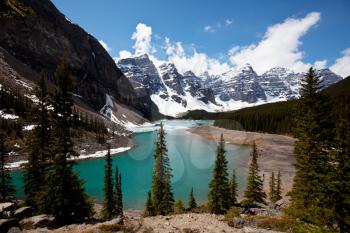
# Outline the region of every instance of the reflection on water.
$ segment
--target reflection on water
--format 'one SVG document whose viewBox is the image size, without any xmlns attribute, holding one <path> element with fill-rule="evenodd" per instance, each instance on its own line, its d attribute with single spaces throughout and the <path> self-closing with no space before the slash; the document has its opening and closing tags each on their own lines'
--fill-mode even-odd
<svg viewBox="0 0 350 233">
<path fill-rule="evenodd" d="M 196 135 L 187 132 L 186 129 L 198 124 L 210 124 L 210 121 L 164 121 L 167 136 L 166 137 L 170 162 L 173 172 L 172 182 L 175 199 L 181 199 L 187 204 L 190 189 L 194 187 L 194 193 L 198 203 L 202 203 L 207 201 L 208 185 L 210 181 L 215 160 L 216 148 L 216 142 L 206 140 Z M 151 181 L 153 165 L 153 157 L 154 145 L 156 134 L 154 126 L 148 126 L 145 132 L 135 133 L 133 137 L 137 145 L 129 151 L 114 156 L 113 166 L 118 165 L 122 175 L 122 179 L 124 203 L 125 208 L 143 209 L 148 192 L 151 187 Z M 73 167 L 80 175 L 85 182 L 85 189 L 90 196 L 97 201 L 101 201 L 103 197 L 103 181 L 105 160 L 101 159 L 80 161 Z M 244 146 L 226 144 L 229 173 L 235 167 L 239 186 L 242 190 L 245 175 L 245 170 L 240 165 L 247 159 L 250 149 Z M 21 171 L 16 171 L 12 174 L 16 186 L 18 196 L 23 197 L 23 180 Z"/>
</svg>

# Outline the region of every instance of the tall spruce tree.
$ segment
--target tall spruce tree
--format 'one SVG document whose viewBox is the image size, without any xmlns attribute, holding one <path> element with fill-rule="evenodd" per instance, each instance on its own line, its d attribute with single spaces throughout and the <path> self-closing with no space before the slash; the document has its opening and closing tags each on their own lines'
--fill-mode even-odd
<svg viewBox="0 0 350 233">
<path fill-rule="evenodd" d="M 276 201 L 276 184 L 274 172 L 271 172 L 270 180 L 269 185 L 269 198 L 271 203 L 275 203 Z"/>
<path fill-rule="evenodd" d="M 275 190 L 275 200 L 276 202 L 280 200 L 281 198 L 282 200 L 282 186 L 281 175 L 280 171 L 278 171 L 277 180 Z"/>
<path fill-rule="evenodd" d="M 341 111 L 341 116 L 336 126 L 336 139 L 335 148 L 332 152 L 333 158 L 333 164 L 334 166 L 332 172 L 331 193 L 329 203 L 332 206 L 334 218 L 337 225 L 340 233 L 350 232 L 350 109 L 346 108 Z"/>
<path fill-rule="evenodd" d="M 217 147 L 217 151 L 215 165 L 213 172 L 213 177 L 209 185 L 210 190 L 208 196 L 209 201 L 208 206 L 211 213 L 218 214 L 223 214 L 227 212 L 230 208 L 232 203 L 231 198 L 230 188 L 227 169 L 227 161 L 225 155 L 225 142 L 222 133 Z"/>
<path fill-rule="evenodd" d="M 46 82 L 46 78 L 44 74 L 40 72 L 35 90 L 35 95 L 38 99 L 37 105 L 33 107 L 32 117 L 36 126 L 30 133 L 26 142 L 29 150 L 28 162 L 26 165 L 24 180 L 24 184 L 26 197 L 26 204 L 33 207 L 40 212 L 43 204 L 42 202 L 42 198 L 47 188 L 46 183 L 48 169 L 48 165 L 50 158 L 51 127 L 50 125 L 48 108 L 49 104 L 49 95 Z"/>
<path fill-rule="evenodd" d="M 266 196 L 265 192 L 263 190 L 263 181 L 260 175 L 259 174 L 258 162 L 257 161 L 258 155 L 257 148 L 255 142 L 253 142 L 252 150 L 251 155 L 251 160 L 249 168 L 249 172 L 247 180 L 247 185 L 244 192 L 244 199 L 242 204 L 246 206 L 252 206 L 256 203 L 259 203 L 266 204 L 265 200 Z"/>
<path fill-rule="evenodd" d="M 48 191 L 45 198 L 46 208 L 46 212 L 55 216 L 58 224 L 65 224 L 75 222 L 81 222 L 92 216 L 92 204 L 84 190 L 82 181 L 76 173 L 72 171 L 73 163 L 67 159 L 78 154 L 73 149 L 73 143 L 71 137 L 70 127 L 72 112 L 73 101 L 71 92 L 72 84 L 71 75 L 64 59 L 62 61 L 58 67 L 55 74 L 56 88 L 52 98 L 52 102 L 53 110 L 51 115 L 53 128 L 52 153 L 54 157 L 53 167 L 48 178 Z"/>
<path fill-rule="evenodd" d="M 167 150 L 165 137 L 165 133 L 162 122 L 160 126 L 157 137 L 155 153 L 154 158 L 154 164 L 152 182 L 152 192 L 153 204 L 156 214 L 166 215 L 174 211 L 174 201 L 172 189 L 171 184 L 171 177 L 172 177 L 170 164 L 168 155 L 167 154 Z"/>
<path fill-rule="evenodd" d="M 293 187 L 290 193 L 291 199 L 291 205 L 287 212 L 294 216 L 311 223 L 322 225 L 328 224 L 328 221 L 332 218 L 328 215 L 331 212 L 327 203 L 328 193 L 330 178 L 330 168 L 331 166 L 329 152 L 331 148 L 334 137 L 333 129 L 334 123 L 331 117 L 331 107 L 328 99 L 320 90 L 322 87 L 322 83 L 319 77 L 311 67 L 301 82 L 300 97 L 298 101 L 295 118 L 295 128 L 294 136 L 297 138 L 294 152 L 296 160 L 295 166 L 296 172 L 294 179 Z"/>
<path fill-rule="evenodd" d="M 15 195 L 15 190 L 16 192 L 14 185 L 12 184 L 12 180 L 10 175 L 8 171 L 5 166 L 6 162 L 6 154 L 5 143 L 5 139 L 4 135 L 0 133 L 0 183 L 0 193 L 1 201 L 3 202 L 7 201 L 7 198 L 11 196 Z"/>
<path fill-rule="evenodd" d="M 145 206 L 144 216 L 154 216 L 156 215 L 153 203 L 153 200 L 151 192 L 148 192 L 148 195 L 147 200 Z"/>
<path fill-rule="evenodd" d="M 108 143 L 108 151 L 105 157 L 105 163 L 106 161 L 105 168 L 104 183 L 104 187 L 103 192 L 104 190 L 104 199 L 103 204 L 102 215 L 104 219 L 110 219 L 116 214 L 116 210 L 115 206 L 116 202 L 113 190 L 114 188 L 113 184 L 112 169 L 112 158 L 110 152 L 110 146 Z"/>
<path fill-rule="evenodd" d="M 192 210 L 196 208 L 197 206 L 197 204 L 194 196 L 193 189 L 192 187 L 190 194 L 189 201 L 189 210 Z"/>
<path fill-rule="evenodd" d="M 123 217 L 123 205 L 122 188 L 122 184 L 121 173 L 120 173 L 117 165 L 116 164 L 115 181 L 116 179 L 115 189 L 116 207 L 116 215 L 122 217 Z"/>
<path fill-rule="evenodd" d="M 237 202 L 237 197 L 238 185 L 236 179 L 236 173 L 234 169 L 233 170 L 232 175 L 230 181 L 230 192 L 231 196 L 232 206 L 236 204 Z"/>
</svg>

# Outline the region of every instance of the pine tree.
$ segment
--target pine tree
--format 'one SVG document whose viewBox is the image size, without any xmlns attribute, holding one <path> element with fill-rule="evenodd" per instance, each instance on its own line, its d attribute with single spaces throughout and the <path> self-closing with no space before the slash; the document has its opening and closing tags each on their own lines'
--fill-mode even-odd
<svg viewBox="0 0 350 233">
<path fill-rule="evenodd" d="M 49 96 L 47 88 L 46 78 L 42 72 L 37 79 L 37 86 L 35 89 L 35 95 L 38 99 L 37 106 L 34 107 L 32 115 L 36 126 L 31 132 L 26 142 L 29 150 L 28 163 L 26 167 L 24 179 L 26 198 L 26 204 L 31 206 L 40 212 L 42 204 L 42 196 L 47 188 L 46 183 L 48 168 L 48 164 L 50 159 L 50 147 L 51 137 L 50 133 L 51 129 L 48 110 L 49 100 Z"/>
<path fill-rule="evenodd" d="M 335 222 L 338 226 L 340 233 L 350 232 L 350 164 L 350 109 L 347 108 L 342 110 L 340 119 L 337 123 L 336 128 L 336 139 L 335 148 L 332 153 L 334 159 L 332 164 L 334 164 L 332 175 L 332 180 L 331 185 L 332 191 L 329 200 L 329 204 L 332 206 Z"/>
<path fill-rule="evenodd" d="M 275 193 L 274 198 L 275 198 L 275 202 L 280 201 L 278 200 L 282 199 L 282 188 L 281 179 L 281 175 L 280 171 L 278 171 L 277 180 L 275 189 Z"/>
<path fill-rule="evenodd" d="M 193 188 L 192 188 L 190 193 L 189 204 L 189 210 L 192 210 L 196 208 L 197 206 L 197 205 L 196 201 L 194 197 Z"/>
<path fill-rule="evenodd" d="M 103 188 L 104 194 L 104 199 L 102 213 L 103 218 L 108 220 L 112 218 L 116 213 L 115 202 L 115 198 L 113 190 L 112 166 L 112 158 L 110 152 L 110 145 L 108 145 L 108 151 L 105 158 L 106 162 L 105 168 L 104 185 L 104 190 Z"/>
<path fill-rule="evenodd" d="M 230 192 L 231 196 L 232 206 L 236 204 L 237 202 L 237 193 L 238 185 L 236 179 L 236 173 L 234 169 L 233 168 L 232 176 L 230 182 Z"/>
<path fill-rule="evenodd" d="M 174 213 L 177 214 L 181 214 L 185 212 L 185 210 L 182 200 L 177 200 L 174 206 Z"/>
<path fill-rule="evenodd" d="M 119 171 L 118 166 L 116 166 L 115 180 L 116 180 L 115 192 L 116 204 L 116 215 L 122 217 L 123 217 L 123 211 L 122 188 L 122 184 L 121 173 Z"/>
<path fill-rule="evenodd" d="M 7 201 L 7 198 L 14 195 L 16 190 L 15 189 L 14 185 L 12 184 L 12 180 L 10 175 L 8 171 L 5 166 L 6 161 L 5 160 L 6 154 L 5 143 L 5 139 L 3 134 L 0 134 L 0 183 L 0 193 L 1 201 L 3 202 Z"/>
<path fill-rule="evenodd" d="M 266 196 L 265 192 L 263 190 L 263 181 L 259 174 L 259 170 L 257 161 L 258 155 L 257 148 L 255 142 L 253 142 L 251 157 L 252 157 L 249 168 L 249 172 L 247 180 L 247 184 L 246 188 L 244 192 L 244 196 L 243 205 L 247 206 L 251 206 L 255 204 L 255 203 L 259 203 L 266 204 L 265 200 Z"/>
<path fill-rule="evenodd" d="M 228 210 L 229 210 L 232 205 L 229 181 L 228 178 L 227 165 L 227 161 L 225 157 L 225 142 L 222 134 L 217 148 L 217 152 L 214 170 L 213 173 L 213 177 L 209 185 L 210 190 L 208 196 L 209 201 L 208 206 L 211 213 L 218 214 L 224 214 Z"/>
<path fill-rule="evenodd" d="M 151 193 L 152 192 L 148 192 L 148 197 L 145 205 L 145 209 L 144 216 L 154 216 L 156 215 L 153 203 L 153 199 Z"/>
<path fill-rule="evenodd" d="M 276 201 L 276 185 L 274 173 L 273 171 L 271 174 L 269 185 L 269 198 L 271 203 L 275 203 Z"/>
<path fill-rule="evenodd" d="M 64 59 L 63 59 L 56 71 L 55 75 L 56 83 L 56 89 L 52 97 L 52 102 L 53 110 L 51 115 L 53 128 L 52 152 L 54 159 L 52 170 L 49 174 L 48 181 L 48 191 L 45 197 L 45 212 L 54 215 L 59 225 L 60 224 L 64 224 L 83 221 L 90 217 L 92 213 L 92 204 L 85 193 L 82 181 L 76 173 L 72 171 L 73 163 L 67 159 L 78 154 L 73 149 L 73 143 L 71 138 L 70 125 L 72 114 L 73 101 L 71 91 L 72 82 L 70 73 Z"/>
<path fill-rule="evenodd" d="M 161 123 L 158 133 L 155 152 L 154 159 L 154 165 L 152 181 L 152 191 L 153 203 L 156 214 L 166 215 L 173 212 L 174 205 L 174 201 L 172 189 L 171 184 L 171 177 L 172 177 L 170 164 L 167 152 L 165 136 L 165 132 L 163 128 L 163 124 Z"/>
<path fill-rule="evenodd" d="M 290 192 L 291 200 L 291 205 L 287 212 L 294 216 L 310 223 L 324 225 L 329 223 L 326 222 L 332 218 L 329 216 L 330 210 L 326 204 L 328 196 L 327 194 L 329 187 L 331 166 L 329 152 L 331 150 L 332 140 L 334 140 L 334 132 L 333 134 L 334 123 L 331 117 L 331 107 L 328 99 L 320 90 L 322 87 L 320 79 L 311 67 L 302 81 L 300 92 L 300 98 L 297 103 L 294 136 L 297 138 L 294 152 L 296 160 L 295 166 L 296 172 L 294 179 L 292 191 Z"/>
</svg>

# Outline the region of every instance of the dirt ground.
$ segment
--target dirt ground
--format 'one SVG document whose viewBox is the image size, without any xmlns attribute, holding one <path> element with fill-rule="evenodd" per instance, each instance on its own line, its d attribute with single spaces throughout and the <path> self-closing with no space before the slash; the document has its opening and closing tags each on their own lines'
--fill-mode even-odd
<svg viewBox="0 0 350 233">
<path fill-rule="evenodd" d="M 252 145 L 254 140 L 256 144 L 259 152 L 258 162 L 261 173 L 264 177 L 264 186 L 265 190 L 268 190 L 268 185 L 271 172 L 276 172 L 280 171 L 282 176 L 282 186 L 284 194 L 291 190 L 295 172 L 293 164 L 294 164 L 295 160 L 293 153 L 295 139 L 289 136 L 273 134 L 249 132 L 232 130 L 229 130 L 213 126 L 199 126 L 201 127 L 192 128 L 187 131 L 201 136 L 209 140 L 218 141 L 222 132 L 226 142 L 241 145 Z M 249 165 L 249 160 L 247 160 L 244 165 L 247 169 Z"/>
<path fill-rule="evenodd" d="M 201 233 L 220 233 L 224 232 L 231 233 L 279 233 L 275 231 L 250 227 L 244 227 L 241 229 L 237 229 L 229 226 L 223 219 L 223 215 L 201 214 L 188 213 L 190 214 L 183 214 L 167 216 L 159 216 L 143 218 L 134 218 L 127 215 L 124 221 L 125 226 L 131 230 L 126 232 L 148 233 L 182 233 L 186 232 Z M 112 221 L 95 224 L 76 224 L 63 227 L 55 230 L 41 229 L 29 230 L 24 232 L 31 233 L 90 233 L 105 232 L 100 229 L 104 226 L 113 225 L 113 219 Z M 126 231 L 117 231 L 112 230 L 107 232 L 124 232 Z"/>
</svg>

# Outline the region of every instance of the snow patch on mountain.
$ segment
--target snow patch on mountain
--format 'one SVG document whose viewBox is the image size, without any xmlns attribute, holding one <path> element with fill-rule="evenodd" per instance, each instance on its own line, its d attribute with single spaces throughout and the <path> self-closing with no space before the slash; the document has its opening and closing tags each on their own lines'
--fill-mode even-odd
<svg viewBox="0 0 350 233">
<path fill-rule="evenodd" d="M 220 75 L 211 75 L 206 72 L 201 75 L 197 76 L 191 71 L 180 73 L 173 63 L 157 61 L 155 64 L 146 53 L 144 55 L 121 59 L 116 64 L 133 84 L 138 92 L 138 96 L 149 95 L 162 114 L 174 117 L 180 116 L 191 110 L 203 110 L 212 112 L 236 110 L 242 108 L 268 103 L 287 100 L 294 99 L 299 97 L 300 82 L 301 78 L 305 76 L 305 73 L 296 73 L 288 69 L 281 67 L 273 68 L 260 75 L 255 72 L 252 66 L 248 64 L 238 69 L 233 69 Z M 329 86 L 343 79 L 328 69 L 316 70 L 316 74 L 320 76 L 323 81 L 324 88 Z"/>
</svg>

